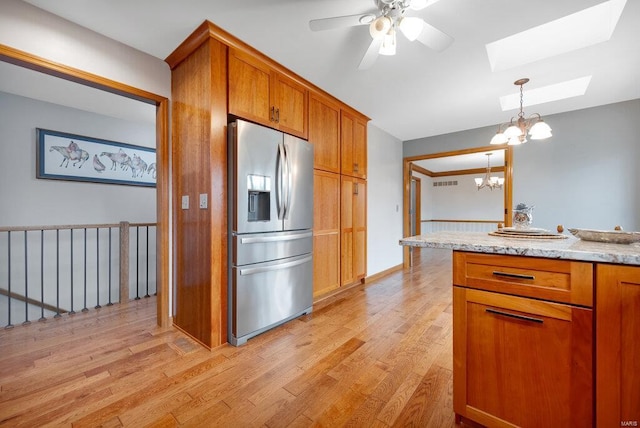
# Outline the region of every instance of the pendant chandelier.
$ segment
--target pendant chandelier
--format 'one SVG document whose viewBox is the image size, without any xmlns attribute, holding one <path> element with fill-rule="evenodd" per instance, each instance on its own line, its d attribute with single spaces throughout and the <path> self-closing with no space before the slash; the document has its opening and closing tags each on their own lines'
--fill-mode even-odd
<svg viewBox="0 0 640 428">
<path fill-rule="evenodd" d="M 513 117 L 508 124 L 499 125 L 497 134 L 491 140 L 490 144 L 501 144 L 516 145 L 523 144 L 527 142 L 526 136 L 528 131 L 529 137 L 533 140 L 540 140 L 548 138 L 552 136 L 551 130 L 550 126 L 543 121 L 539 113 L 533 113 L 530 117 L 525 119 L 523 108 L 523 85 L 529 81 L 528 77 L 514 81 L 514 85 L 520 86 L 520 110 L 516 122 Z M 503 127 L 506 127 L 503 133 Z"/>
<path fill-rule="evenodd" d="M 487 159 L 487 167 L 485 176 L 481 178 L 474 178 L 478 190 L 486 187 L 492 190 L 495 188 L 502 189 L 504 182 L 504 178 L 495 176 L 491 176 L 490 157 L 493 153 L 486 153 Z"/>
</svg>

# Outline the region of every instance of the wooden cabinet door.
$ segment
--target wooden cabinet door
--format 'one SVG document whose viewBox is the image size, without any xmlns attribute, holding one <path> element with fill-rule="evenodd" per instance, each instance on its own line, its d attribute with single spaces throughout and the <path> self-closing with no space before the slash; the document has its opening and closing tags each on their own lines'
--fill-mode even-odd
<svg viewBox="0 0 640 428">
<path fill-rule="evenodd" d="M 265 64 L 249 54 L 230 48 L 228 58 L 228 106 L 230 114 L 269 126 L 274 127 L 274 123 L 272 119 L 271 82 L 271 69 Z"/>
<path fill-rule="evenodd" d="M 355 188 L 353 192 L 353 232 L 354 236 L 353 247 L 353 266 L 355 279 L 358 280 L 364 279 L 366 275 L 366 237 L 367 233 L 366 224 L 366 202 L 367 188 L 366 181 L 361 179 L 355 179 L 354 184 Z"/>
<path fill-rule="evenodd" d="M 354 166 L 354 175 L 365 179 L 367 175 L 367 122 L 359 118 L 357 118 L 354 124 L 353 154 Z"/>
<path fill-rule="evenodd" d="M 314 297 L 338 288 L 340 284 L 340 174 L 314 170 L 314 227 L 313 231 L 314 289 Z"/>
<path fill-rule="evenodd" d="M 273 118 L 277 128 L 285 132 L 307 140 L 308 134 L 308 90 L 304 87 L 293 80 L 279 73 L 274 71 L 272 81 L 273 88 L 272 108 L 274 109 Z"/>
<path fill-rule="evenodd" d="M 314 146 L 314 168 L 337 173 L 340 173 L 340 106 L 326 98 L 312 92 L 309 97 L 309 140 Z"/>
<path fill-rule="evenodd" d="M 366 129 L 367 125 L 366 121 L 357 115 L 343 109 L 341 112 L 341 170 L 342 174 L 363 178 L 366 178 L 367 168 L 367 134 Z"/>
<path fill-rule="evenodd" d="M 603 427 L 637 426 L 640 420 L 640 267 L 596 264 L 596 426 Z"/>
<path fill-rule="evenodd" d="M 548 427 L 575 426 L 592 426 L 593 409 L 592 352 L 592 310 L 561 304 L 454 286 L 454 350 L 454 412 L 486 426 Z"/>
<path fill-rule="evenodd" d="M 348 176 L 342 176 L 341 195 L 341 285 L 348 285 L 363 279 L 366 274 L 366 181 Z"/>
<path fill-rule="evenodd" d="M 354 249 L 353 205 L 354 179 L 346 176 L 342 176 L 341 181 L 341 264 L 341 285 L 348 285 L 355 282 L 354 261 L 353 259 Z"/>
<path fill-rule="evenodd" d="M 354 157 L 354 140 L 355 118 L 354 116 L 342 110 L 341 115 L 341 173 L 347 175 L 354 176 L 354 170 L 355 160 Z"/>
</svg>

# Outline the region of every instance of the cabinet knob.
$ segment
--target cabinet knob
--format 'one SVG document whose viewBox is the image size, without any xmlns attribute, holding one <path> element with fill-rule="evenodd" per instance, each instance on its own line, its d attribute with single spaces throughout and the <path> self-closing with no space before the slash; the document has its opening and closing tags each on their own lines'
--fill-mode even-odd
<svg viewBox="0 0 640 428">
<path fill-rule="evenodd" d="M 359 194 L 358 183 L 354 183 L 354 194 L 357 195 Z"/>
<path fill-rule="evenodd" d="M 275 121 L 275 108 L 273 105 L 270 110 L 270 121 L 276 122 Z"/>
<path fill-rule="evenodd" d="M 359 172 L 359 165 L 358 163 L 354 163 L 354 172 L 357 172 L 355 173 Z"/>
<path fill-rule="evenodd" d="M 277 107 L 276 111 L 276 115 L 275 122 L 278 123 L 279 123 L 280 119 L 279 107 L 278 109 Z"/>
</svg>

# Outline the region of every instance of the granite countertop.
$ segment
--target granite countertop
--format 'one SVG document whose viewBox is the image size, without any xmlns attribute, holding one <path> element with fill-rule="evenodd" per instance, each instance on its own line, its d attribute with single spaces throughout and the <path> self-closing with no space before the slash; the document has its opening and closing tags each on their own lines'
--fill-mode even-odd
<svg viewBox="0 0 640 428">
<path fill-rule="evenodd" d="M 640 244 L 616 244 L 585 241 L 570 236 L 566 239 L 527 239 L 492 236 L 485 232 L 437 232 L 416 236 L 404 238 L 399 241 L 400 245 L 407 246 L 437 248 L 495 254 L 514 255 L 595 262 L 600 262 L 631 265 L 640 265 Z"/>
</svg>

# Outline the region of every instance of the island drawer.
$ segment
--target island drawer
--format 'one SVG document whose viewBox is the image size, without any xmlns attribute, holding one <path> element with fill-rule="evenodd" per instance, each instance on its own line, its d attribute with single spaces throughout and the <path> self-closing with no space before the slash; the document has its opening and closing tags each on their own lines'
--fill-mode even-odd
<svg viewBox="0 0 640 428">
<path fill-rule="evenodd" d="M 593 263 L 522 256 L 488 254 L 454 251 L 454 265 L 453 280 L 454 285 L 508 294 L 588 307 L 593 307 Z"/>
</svg>

